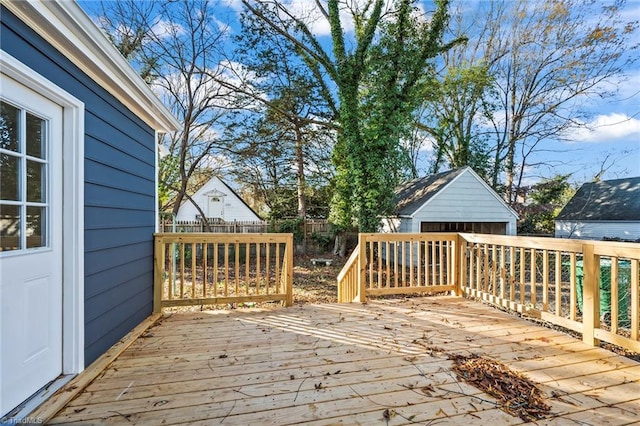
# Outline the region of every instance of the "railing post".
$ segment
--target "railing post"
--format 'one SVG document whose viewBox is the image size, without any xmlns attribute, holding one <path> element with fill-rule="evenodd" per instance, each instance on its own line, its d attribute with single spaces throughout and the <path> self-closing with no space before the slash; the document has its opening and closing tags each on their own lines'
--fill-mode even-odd
<svg viewBox="0 0 640 426">
<path fill-rule="evenodd" d="M 457 236 L 455 242 L 454 267 L 454 283 L 455 287 L 454 292 L 456 296 L 462 296 L 462 285 L 465 275 L 463 269 L 465 262 L 464 255 L 465 257 L 465 251 L 463 248 L 465 242 L 460 234 L 456 234 Z"/>
<path fill-rule="evenodd" d="M 153 313 L 160 313 L 162 309 L 162 291 L 164 284 L 164 271 L 165 249 L 165 245 L 162 238 L 156 235 L 154 238 L 154 284 L 153 292 L 154 296 L 153 301 Z"/>
<path fill-rule="evenodd" d="M 363 234 L 361 232 L 358 238 L 359 242 L 358 247 L 359 247 L 358 268 L 358 300 L 361 304 L 366 302 L 366 238 L 363 238 Z"/>
<path fill-rule="evenodd" d="M 600 257 L 594 254 L 594 244 L 583 244 L 583 265 L 584 269 L 583 284 L 583 341 L 587 344 L 594 346 L 598 346 L 599 342 L 594 336 L 595 330 L 600 325 L 599 314 L 599 303 Z"/>
<path fill-rule="evenodd" d="M 293 293 L 292 289 L 293 279 L 293 253 L 294 249 L 293 240 L 293 234 L 288 234 L 286 241 L 286 251 L 285 255 L 286 269 L 286 299 L 285 306 L 293 306 Z"/>
</svg>

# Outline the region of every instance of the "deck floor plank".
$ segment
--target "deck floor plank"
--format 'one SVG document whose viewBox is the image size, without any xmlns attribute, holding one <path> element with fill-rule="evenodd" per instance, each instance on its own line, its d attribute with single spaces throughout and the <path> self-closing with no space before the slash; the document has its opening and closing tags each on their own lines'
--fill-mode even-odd
<svg viewBox="0 0 640 426">
<path fill-rule="evenodd" d="M 310 305 L 264 310 L 259 309 L 170 314 L 136 341 L 92 383 L 51 420 L 51 424 L 319 424 L 416 424 L 522 424 L 522 420 L 497 409 L 494 399 L 455 377 L 448 354 L 476 354 L 501 361 L 537 382 L 552 408 L 552 415 L 538 424 L 562 424 L 596 420 L 625 425 L 637 420 L 640 410 L 640 364 L 599 348 L 593 348 L 557 330 L 548 329 L 476 302 L 450 297 L 374 300 L 366 304 Z M 390 410 L 390 418 L 383 417 L 384 410 Z"/>
</svg>

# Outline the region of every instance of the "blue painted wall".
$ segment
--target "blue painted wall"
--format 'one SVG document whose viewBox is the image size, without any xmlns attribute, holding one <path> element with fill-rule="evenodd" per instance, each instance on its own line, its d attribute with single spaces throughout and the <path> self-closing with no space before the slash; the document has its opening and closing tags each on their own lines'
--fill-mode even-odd
<svg viewBox="0 0 640 426">
<path fill-rule="evenodd" d="M 3 7 L 0 11 L 2 20 L 0 32 L 0 48 L 85 103 L 85 217 L 85 355 L 86 365 L 91 363 L 152 312 L 153 288 L 153 236 L 155 220 L 155 208 L 154 131 L 59 52 Z"/>
</svg>

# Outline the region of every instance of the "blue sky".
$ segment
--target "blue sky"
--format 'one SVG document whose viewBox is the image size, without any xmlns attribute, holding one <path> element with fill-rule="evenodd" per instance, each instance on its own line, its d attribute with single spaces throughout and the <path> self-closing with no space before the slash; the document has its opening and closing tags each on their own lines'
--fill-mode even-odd
<svg viewBox="0 0 640 426">
<path fill-rule="evenodd" d="M 623 80 L 612 84 L 609 88 L 617 90 L 617 95 L 605 98 L 596 97 L 580 99 L 580 107 L 589 114 L 586 128 L 571 132 L 568 136 L 572 141 L 547 140 L 541 146 L 541 150 L 535 154 L 534 161 L 544 164 L 527 170 L 527 179 L 531 181 L 560 174 L 572 173 L 571 180 L 578 183 L 591 180 L 601 169 L 605 169 L 601 179 L 612 179 L 635 176 L 640 176 L 640 64 L 636 63 L 632 68 L 627 69 Z M 328 40 L 329 28 L 327 21 L 315 9 L 315 0 L 284 0 L 295 13 L 305 15 L 314 14 L 318 16 L 313 21 L 312 31 Z M 222 6 L 218 5 L 216 11 L 221 24 L 228 23 L 232 32 L 238 28 L 238 14 L 242 8 L 240 0 L 221 0 Z M 640 15 L 640 0 L 630 0 L 623 11 L 624 19 L 629 20 L 638 19 Z M 93 2 L 79 2 L 91 16 L 98 5 Z M 482 6 L 484 0 L 462 0 L 467 7 L 475 3 Z M 347 23 L 345 31 L 352 30 Z M 428 10 L 426 3 L 421 6 Z M 635 51 L 629 54 L 639 54 Z"/>
</svg>

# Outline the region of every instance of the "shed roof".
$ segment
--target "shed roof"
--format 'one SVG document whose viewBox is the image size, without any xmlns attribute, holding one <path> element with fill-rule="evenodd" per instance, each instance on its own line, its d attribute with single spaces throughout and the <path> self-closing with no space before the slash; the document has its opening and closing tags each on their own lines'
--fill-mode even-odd
<svg viewBox="0 0 640 426">
<path fill-rule="evenodd" d="M 400 216 L 408 216 L 414 213 L 430 199 L 462 173 L 467 168 L 460 168 L 412 180 L 407 182 L 399 187 L 393 201 L 396 206 L 396 214 Z"/>
<path fill-rule="evenodd" d="M 565 206 L 556 218 L 558 220 L 603 221 L 633 221 L 640 220 L 640 177 L 628 178 L 587 183 L 583 184 L 573 197 Z"/>
</svg>

